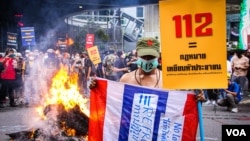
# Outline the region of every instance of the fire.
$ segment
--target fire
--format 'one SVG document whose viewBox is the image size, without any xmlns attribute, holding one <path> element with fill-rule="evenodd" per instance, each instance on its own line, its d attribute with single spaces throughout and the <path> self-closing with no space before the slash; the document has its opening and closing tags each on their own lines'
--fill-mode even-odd
<svg viewBox="0 0 250 141">
<path fill-rule="evenodd" d="M 88 101 L 86 98 L 82 98 L 84 97 L 80 94 L 77 82 L 78 80 L 77 74 L 73 74 L 69 76 L 67 71 L 65 68 L 61 68 L 52 79 L 52 83 L 49 90 L 49 93 L 44 96 L 44 102 L 42 106 L 41 107 L 37 107 L 36 109 L 38 113 L 42 118 L 46 119 L 45 115 L 44 114 L 44 108 L 49 105 L 56 105 L 60 104 L 63 105 L 66 111 L 71 109 L 77 106 L 79 106 L 81 112 L 85 114 L 87 116 L 89 116 Z"/>
</svg>

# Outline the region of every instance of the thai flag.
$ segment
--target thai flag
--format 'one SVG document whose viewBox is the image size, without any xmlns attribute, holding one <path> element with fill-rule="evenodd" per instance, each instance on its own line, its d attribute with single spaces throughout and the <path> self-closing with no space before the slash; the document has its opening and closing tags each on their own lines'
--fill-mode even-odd
<svg viewBox="0 0 250 141">
<path fill-rule="evenodd" d="M 97 87 L 91 90 L 90 103 L 90 110 L 89 133 L 88 140 L 91 141 L 167 141 L 171 140 L 180 141 L 195 141 L 198 124 L 198 114 L 194 92 L 187 91 L 169 91 L 161 89 L 155 89 L 132 85 L 125 84 L 108 80 L 98 79 L 97 82 Z"/>
</svg>

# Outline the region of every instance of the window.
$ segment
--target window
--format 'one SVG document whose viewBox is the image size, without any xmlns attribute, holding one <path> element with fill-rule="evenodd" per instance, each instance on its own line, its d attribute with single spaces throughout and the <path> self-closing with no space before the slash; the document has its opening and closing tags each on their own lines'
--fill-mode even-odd
<svg viewBox="0 0 250 141">
<path fill-rule="evenodd" d="M 139 17 L 137 18 L 144 17 L 143 12 L 143 7 L 137 7 L 137 15 L 135 16 Z"/>
</svg>

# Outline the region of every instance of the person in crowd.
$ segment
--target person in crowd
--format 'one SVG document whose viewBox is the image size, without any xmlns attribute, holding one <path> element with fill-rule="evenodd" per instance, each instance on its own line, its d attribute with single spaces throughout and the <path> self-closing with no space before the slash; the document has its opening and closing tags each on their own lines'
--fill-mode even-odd
<svg viewBox="0 0 250 141">
<path fill-rule="evenodd" d="M 248 90 L 249 92 L 250 88 L 250 81 L 249 83 L 250 79 L 250 67 L 248 67 L 247 73 L 246 78 L 247 76 L 248 84 L 247 82 L 248 86 L 247 84 Z M 245 55 L 248 59 L 250 59 L 250 49 L 248 49 Z M 250 65 L 250 61 L 249 60 L 249 65 Z"/>
<path fill-rule="evenodd" d="M 207 100 L 204 104 L 208 106 L 209 105 L 217 105 L 217 103 L 216 103 L 220 94 L 220 90 L 218 89 L 206 89 L 207 96 Z"/>
<path fill-rule="evenodd" d="M 30 52 L 27 60 L 25 60 L 24 65 L 24 92 L 25 102 L 25 106 L 29 106 L 31 103 L 34 104 L 38 104 L 40 100 L 40 94 L 38 90 L 39 90 L 39 78 L 38 80 L 40 73 L 41 75 L 40 71 L 42 70 L 39 61 L 38 63 L 38 58 L 36 58 L 33 52 Z"/>
<path fill-rule="evenodd" d="M 15 91 L 15 95 L 17 98 L 18 103 L 15 104 L 22 104 L 23 102 L 22 98 L 23 98 L 24 82 L 24 58 L 23 58 L 21 53 L 16 53 L 17 68 L 15 69 L 16 71 L 16 88 L 14 89 Z"/>
<path fill-rule="evenodd" d="M 103 64 L 105 72 L 105 78 L 110 80 L 117 81 L 117 73 L 113 71 L 113 67 L 114 67 L 115 60 L 117 60 L 117 55 L 116 57 L 115 52 L 114 50 L 110 50 L 108 55 L 104 57 Z"/>
<path fill-rule="evenodd" d="M 238 111 L 237 105 L 241 100 L 242 99 L 240 93 L 240 88 L 239 84 L 236 84 L 238 83 L 232 81 L 231 78 L 230 74 L 229 73 L 227 77 L 228 81 L 228 88 L 224 90 L 226 94 L 225 97 L 226 98 L 222 98 L 217 101 L 217 104 L 220 106 L 226 106 L 228 111 L 235 113 L 239 112 Z"/>
<path fill-rule="evenodd" d="M 1 73 L 2 85 L 0 92 L 0 108 L 4 108 L 4 105 L 6 96 L 8 96 L 10 101 L 9 102 L 11 103 L 9 103 L 11 107 L 15 107 L 18 105 L 15 103 L 14 94 L 14 89 L 16 86 L 15 87 L 16 73 L 17 63 L 15 59 L 15 50 L 11 48 L 7 48 L 5 54 L 4 59 L 2 59 L 3 65 L 4 65 L 4 69 Z"/>
<path fill-rule="evenodd" d="M 136 70 L 138 67 L 136 62 L 137 60 L 136 54 L 136 50 L 132 50 L 125 58 L 125 63 L 126 63 L 128 68 L 128 72 L 130 72 Z"/>
<path fill-rule="evenodd" d="M 96 76 L 102 78 L 104 78 L 104 74 L 105 72 L 102 62 L 98 63 L 96 66 L 95 64 L 96 70 Z"/>
<path fill-rule="evenodd" d="M 28 59 L 28 58 L 30 51 L 29 49 L 26 49 L 24 55 L 24 60 Z"/>
<path fill-rule="evenodd" d="M 68 74 L 70 74 L 71 67 L 71 63 L 70 54 L 66 52 L 64 52 L 62 57 L 61 62 L 63 66 L 64 67 L 68 70 Z"/>
<path fill-rule="evenodd" d="M 244 51 L 240 49 L 239 49 L 235 51 L 235 55 L 232 57 L 231 62 L 233 72 L 232 75 L 232 81 L 236 81 L 234 80 L 239 79 L 238 81 L 240 82 L 241 92 L 243 94 L 245 93 L 243 93 L 245 89 L 245 85 L 248 80 L 247 81 L 247 77 L 246 77 L 249 66 L 249 59 L 245 56 L 243 55 Z"/>
<path fill-rule="evenodd" d="M 81 92 L 83 91 L 83 87 L 82 85 L 84 80 L 85 74 L 84 70 L 83 72 L 84 65 L 84 61 L 82 60 L 82 56 L 80 56 L 80 53 L 76 53 L 74 59 L 74 61 L 71 68 L 72 73 L 76 73 L 78 76 L 78 87 L 79 87 Z"/>
<path fill-rule="evenodd" d="M 124 74 L 128 72 L 128 68 L 126 64 L 125 63 L 125 59 L 124 61 L 125 55 L 126 54 L 122 51 L 117 51 L 117 55 L 118 57 L 115 62 L 114 64 L 113 71 L 117 73 L 117 80 L 115 81 L 119 81 L 119 80 L 123 75 Z"/>
<path fill-rule="evenodd" d="M 45 54 L 45 57 L 43 67 L 45 71 L 47 82 L 50 83 L 51 81 L 51 79 L 56 72 L 58 69 L 59 71 L 59 69 L 61 65 L 60 59 L 56 56 L 55 51 L 52 49 L 48 49 L 47 52 L 47 58 Z"/>
<path fill-rule="evenodd" d="M 83 64 L 84 64 L 82 69 L 83 69 L 84 76 L 83 79 L 83 83 L 84 95 L 87 97 L 89 97 L 89 92 L 90 94 L 88 86 L 91 81 L 91 77 L 96 77 L 96 72 L 97 74 L 95 66 L 93 63 L 89 58 L 88 54 L 85 50 L 82 54 L 82 60 Z"/>
</svg>

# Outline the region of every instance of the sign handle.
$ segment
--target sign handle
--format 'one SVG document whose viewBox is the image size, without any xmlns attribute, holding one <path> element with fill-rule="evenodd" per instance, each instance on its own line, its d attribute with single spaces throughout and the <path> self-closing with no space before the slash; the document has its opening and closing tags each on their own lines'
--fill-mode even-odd
<svg viewBox="0 0 250 141">
<path fill-rule="evenodd" d="M 204 129 L 203 126 L 204 128 L 203 124 L 202 109 L 202 104 L 201 103 L 203 102 L 199 101 L 197 103 L 198 109 L 199 123 L 200 137 L 200 141 L 204 141 Z"/>
</svg>

